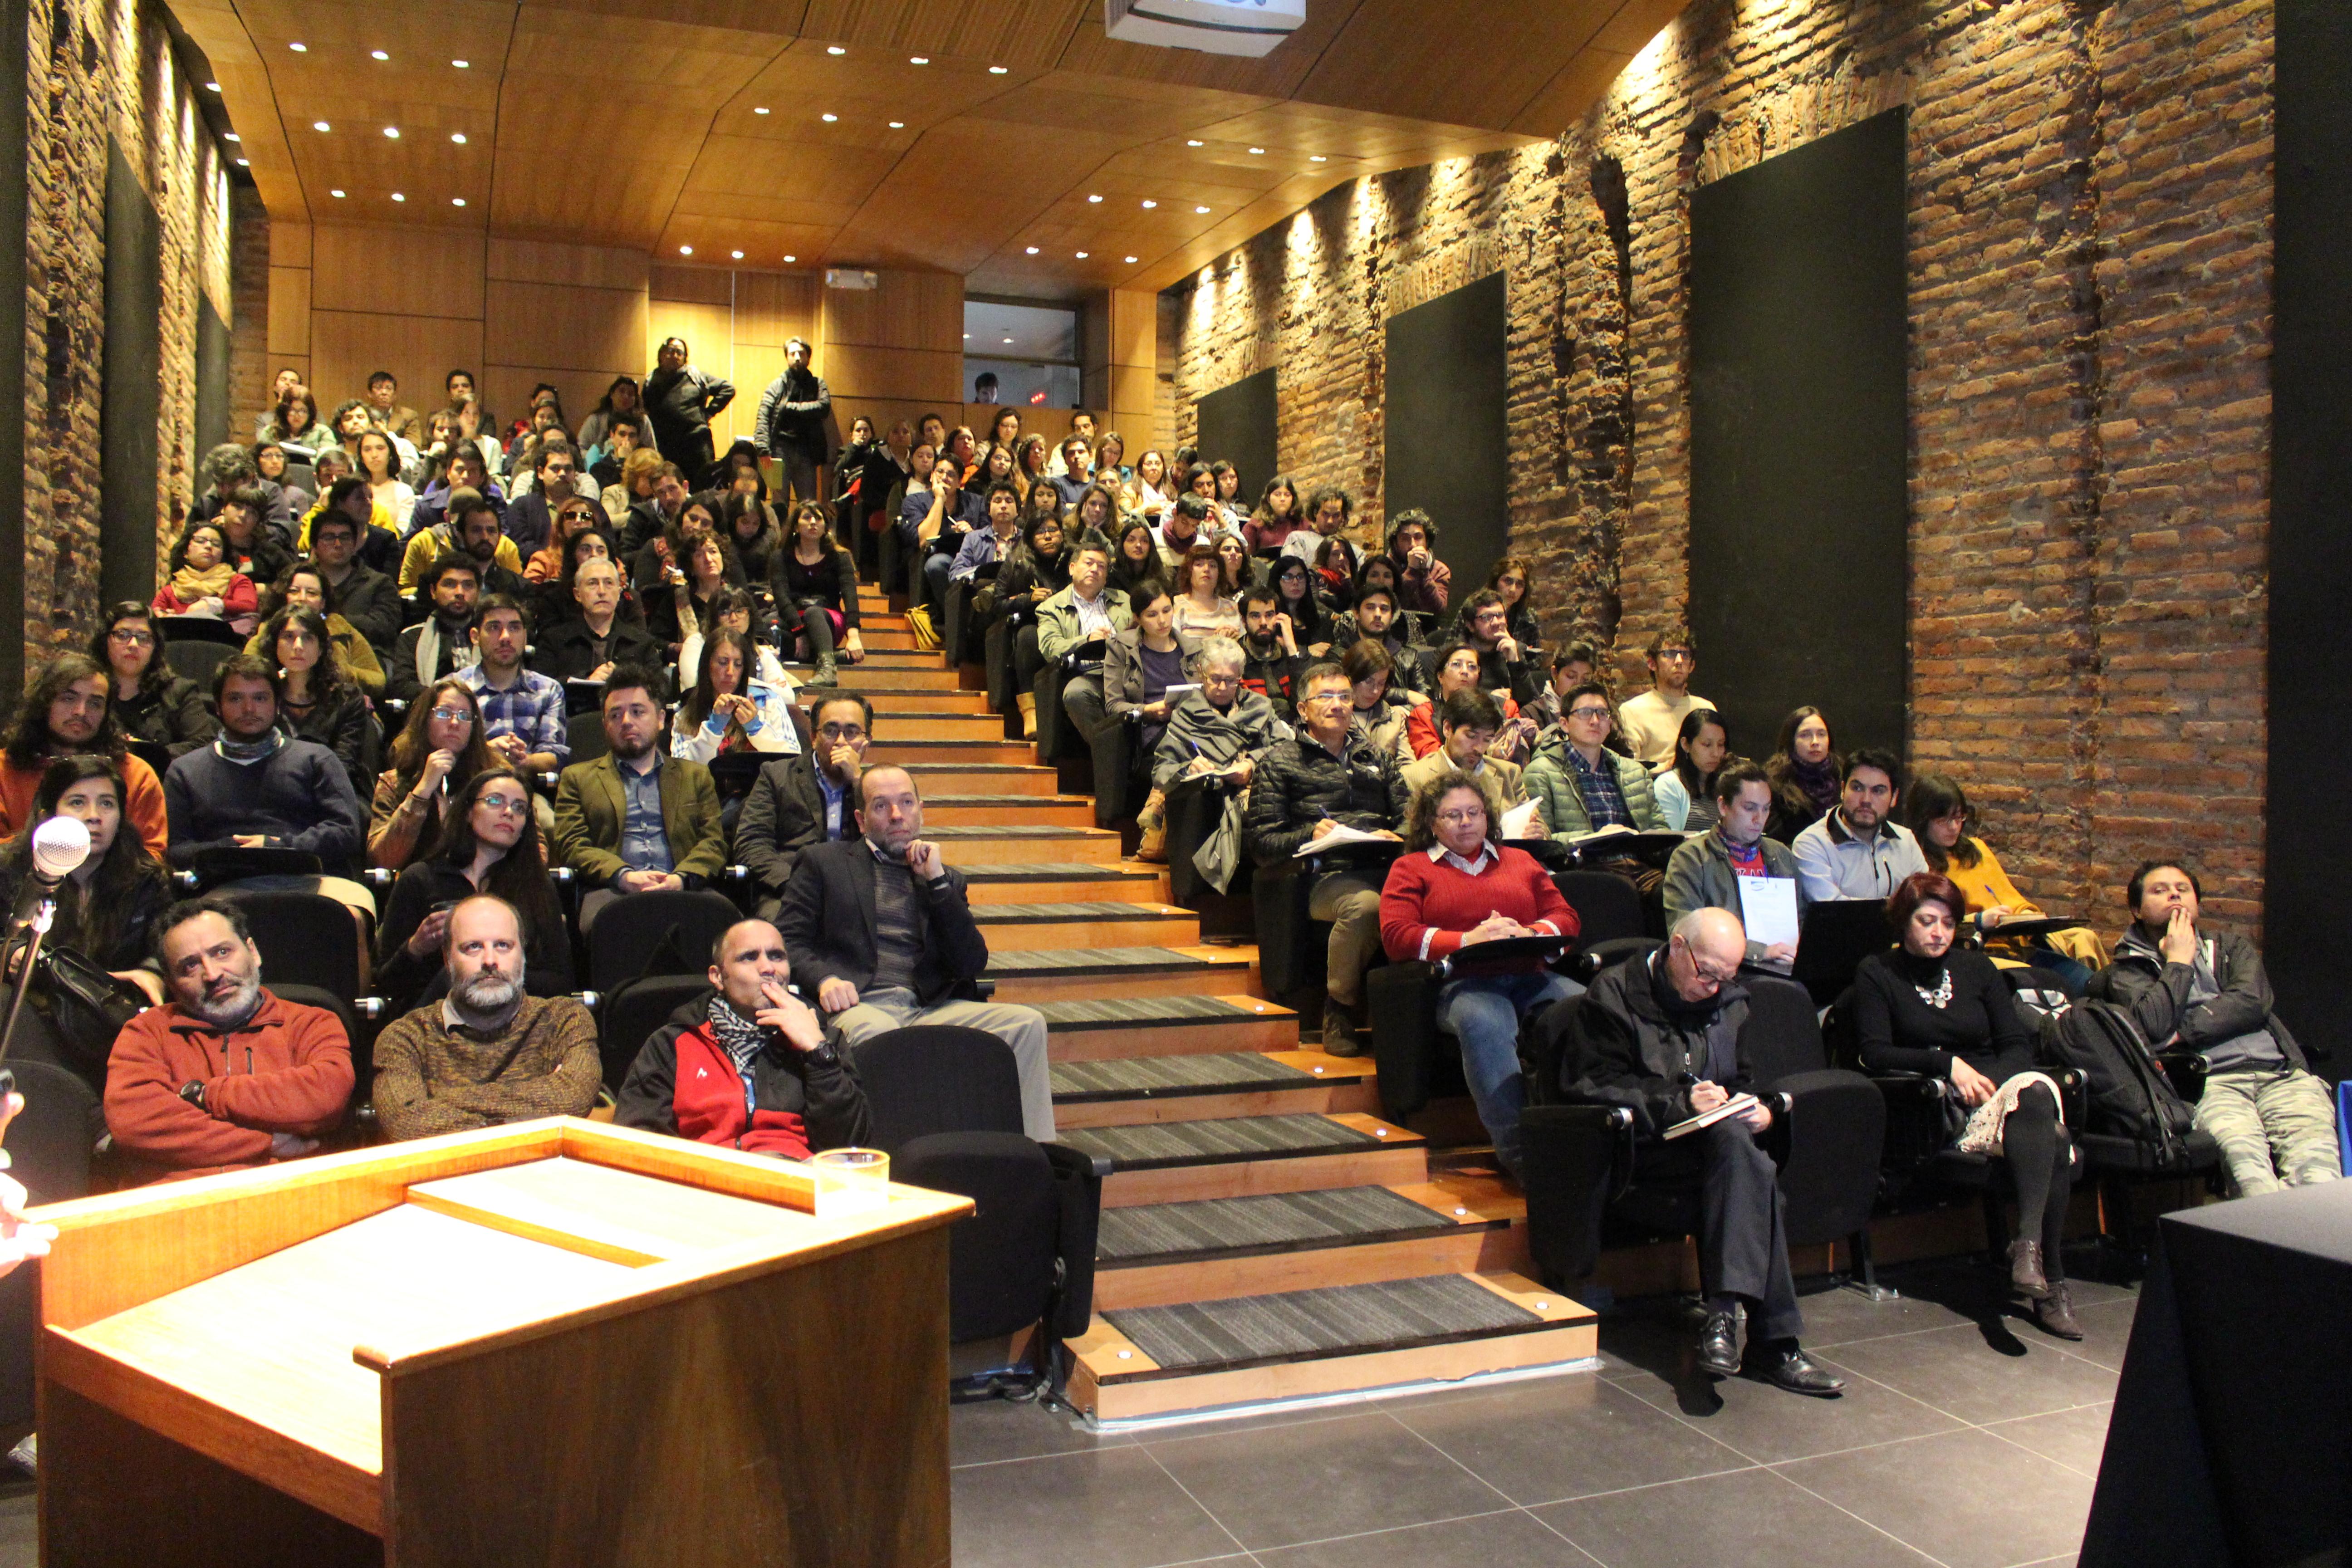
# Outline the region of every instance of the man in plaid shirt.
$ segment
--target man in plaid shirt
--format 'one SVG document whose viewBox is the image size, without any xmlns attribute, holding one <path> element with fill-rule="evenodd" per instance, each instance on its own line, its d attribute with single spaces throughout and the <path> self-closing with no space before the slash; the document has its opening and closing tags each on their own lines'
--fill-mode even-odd
<svg viewBox="0 0 2352 1568">
<path fill-rule="evenodd" d="M 565 697 L 560 682 L 522 667 L 529 636 L 527 615 L 518 601 L 508 595 L 494 595 L 482 601 L 472 634 L 480 661 L 457 674 L 477 692 L 488 749 L 502 762 L 527 773 L 559 771 L 570 762 Z"/>
</svg>

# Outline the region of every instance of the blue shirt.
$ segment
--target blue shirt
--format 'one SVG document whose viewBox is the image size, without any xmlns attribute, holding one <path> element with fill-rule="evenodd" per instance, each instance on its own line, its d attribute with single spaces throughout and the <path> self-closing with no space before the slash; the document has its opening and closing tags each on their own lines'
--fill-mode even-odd
<svg viewBox="0 0 2352 1568">
<path fill-rule="evenodd" d="M 1596 830 L 1612 824 L 1637 827 L 1607 752 L 1603 752 L 1603 763 L 1598 769 L 1587 763 L 1580 751 L 1572 745 L 1563 748 L 1585 805 L 1591 829 Z"/>
<path fill-rule="evenodd" d="M 503 689 L 490 688 L 485 668 L 478 663 L 458 672 L 458 677 L 475 691 L 480 710 L 485 740 L 511 733 L 521 738 L 532 753 L 550 752 L 556 757 L 559 769 L 570 762 L 565 696 L 562 685 L 551 678 L 529 669 L 520 670 L 515 685 Z"/>
<path fill-rule="evenodd" d="M 658 759 L 654 766 L 641 773 L 625 762 L 615 759 L 625 793 L 625 811 L 618 853 L 629 870 L 672 871 L 673 860 L 663 816 Z"/>
<path fill-rule="evenodd" d="M 822 766 L 813 769 L 825 803 L 824 837 L 828 841 L 835 841 L 845 837 L 846 786 L 836 786 Z"/>
</svg>

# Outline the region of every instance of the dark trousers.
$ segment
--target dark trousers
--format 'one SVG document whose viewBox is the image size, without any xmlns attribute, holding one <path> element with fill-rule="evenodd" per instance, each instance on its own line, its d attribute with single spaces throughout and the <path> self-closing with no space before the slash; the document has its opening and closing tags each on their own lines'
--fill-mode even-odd
<svg viewBox="0 0 2352 1568">
<path fill-rule="evenodd" d="M 1647 1144 L 1636 1153 L 1635 1180 L 1667 1186 L 1696 1185 L 1700 1198 L 1700 1220 L 1696 1239 L 1704 1292 L 1707 1297 L 1738 1296 L 1751 1303 L 1748 1340 L 1792 1339 L 1800 1335 L 1801 1320 L 1787 1254 L 1784 1209 L 1773 1160 L 1738 1118 L 1728 1118 L 1675 1142 Z"/>
</svg>

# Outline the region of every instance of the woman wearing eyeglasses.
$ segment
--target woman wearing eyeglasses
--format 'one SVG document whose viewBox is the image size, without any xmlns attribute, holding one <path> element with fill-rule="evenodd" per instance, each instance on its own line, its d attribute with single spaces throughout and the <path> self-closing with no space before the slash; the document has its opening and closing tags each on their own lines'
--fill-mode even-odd
<svg viewBox="0 0 2352 1568">
<path fill-rule="evenodd" d="M 449 910 L 457 901 L 478 893 L 493 894 L 517 909 L 524 935 L 524 990 L 533 995 L 563 995 L 574 986 L 569 944 L 554 884 L 547 869 L 527 781 L 514 769 L 495 765 L 478 773 L 452 796 L 454 806 L 429 853 L 403 871 L 391 894 L 379 929 L 374 973 L 380 992 L 403 1013 L 428 1000 L 444 971 L 443 946 Z"/>
<path fill-rule="evenodd" d="M 441 832 L 448 800 L 477 774 L 494 764 L 483 734 L 477 697 L 467 682 L 452 676 L 436 682 L 411 706 L 406 723 L 392 742 L 388 767 L 378 776 L 373 795 L 369 847 L 370 864 L 388 870 L 404 868 Z"/>
<path fill-rule="evenodd" d="M 1578 993 L 1574 984 L 1547 970 L 1538 957 L 1526 956 L 1481 964 L 1475 949 L 1487 941 L 1531 936 L 1577 936 L 1579 919 L 1543 868 L 1523 851 L 1499 845 L 1479 780 L 1456 769 L 1439 775 L 1415 795 L 1405 815 L 1404 851 L 1391 866 L 1379 906 L 1382 944 L 1391 962 L 1454 960 L 1456 973 L 1438 992 L 1439 1026 L 1460 1040 L 1465 1075 L 1477 1110 L 1505 1170 L 1517 1176 L 1523 1088 L 1517 1048 L 1521 1017 Z"/>
<path fill-rule="evenodd" d="M 164 745 L 173 759 L 211 742 L 220 729 L 198 685 L 173 671 L 162 656 L 162 646 L 146 605 L 124 600 L 112 606 L 93 637 L 89 652 L 110 674 L 114 713 L 127 736 Z"/>
</svg>

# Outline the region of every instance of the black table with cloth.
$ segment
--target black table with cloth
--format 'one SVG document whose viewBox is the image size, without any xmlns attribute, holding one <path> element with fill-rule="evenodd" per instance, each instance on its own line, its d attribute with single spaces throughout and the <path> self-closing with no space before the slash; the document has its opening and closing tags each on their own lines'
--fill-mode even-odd
<svg viewBox="0 0 2352 1568">
<path fill-rule="evenodd" d="M 2079 1562 L 2085 1568 L 2221 1564 L 2242 1568 L 2346 1563 L 2352 1542 L 2352 1180 L 2274 1193 L 2165 1216 L 2139 1299 Z"/>
</svg>

